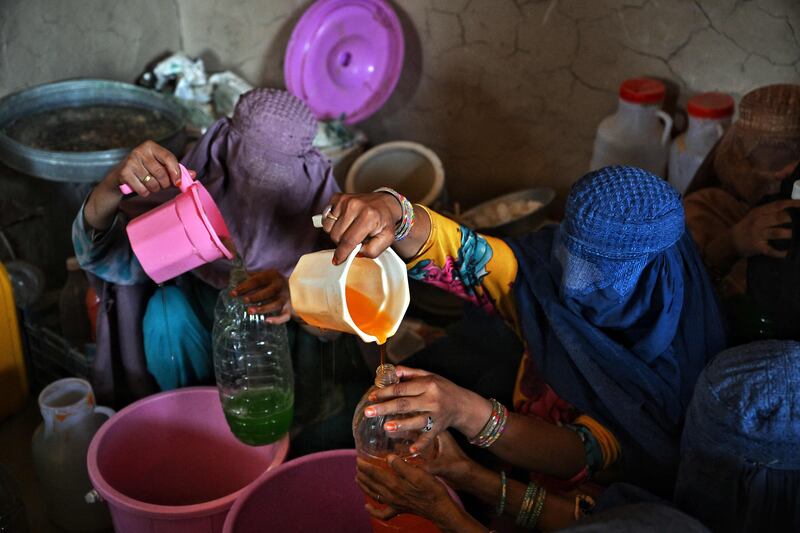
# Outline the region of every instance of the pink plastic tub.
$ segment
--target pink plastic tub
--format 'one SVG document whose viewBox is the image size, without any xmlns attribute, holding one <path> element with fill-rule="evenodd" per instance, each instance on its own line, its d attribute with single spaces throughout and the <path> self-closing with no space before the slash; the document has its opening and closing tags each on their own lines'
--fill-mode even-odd
<svg viewBox="0 0 800 533">
<path fill-rule="evenodd" d="M 108 502 L 116 533 L 213 533 L 221 531 L 226 514 L 239 494 L 264 472 L 282 463 L 288 451 L 288 436 L 273 445 L 252 447 L 239 442 L 229 429 L 220 406 L 218 391 L 213 387 L 193 387 L 162 393 L 141 400 L 125 408 L 103 425 L 93 439 L 88 452 L 88 468 L 92 484 L 101 497 Z"/>
<path fill-rule="evenodd" d="M 243 492 L 229 513 L 224 525 L 223 533 L 259 533 L 267 531 L 286 532 L 369 533 L 374 532 L 365 508 L 365 496 L 355 482 L 356 466 L 356 450 L 330 450 L 312 454 L 290 461 L 263 475 Z M 449 492 L 460 505 L 460 501 L 453 491 Z"/>
<path fill-rule="evenodd" d="M 220 238 L 229 238 L 229 231 L 219 210 L 211 196 L 202 184 L 193 181 L 187 169 L 181 165 L 181 193 L 171 200 L 137 217 L 127 225 L 127 232 L 133 251 L 148 276 L 157 283 L 161 283 L 191 270 L 203 264 L 225 257 L 229 259 L 233 257 Z M 126 186 L 121 186 L 124 193 L 133 192 Z"/>
</svg>

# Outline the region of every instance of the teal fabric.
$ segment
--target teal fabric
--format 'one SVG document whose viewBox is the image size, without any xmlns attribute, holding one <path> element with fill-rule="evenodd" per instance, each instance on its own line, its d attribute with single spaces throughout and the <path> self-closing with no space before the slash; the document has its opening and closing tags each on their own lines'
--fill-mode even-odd
<svg viewBox="0 0 800 533">
<path fill-rule="evenodd" d="M 166 286 L 158 289 L 150 299 L 146 309 L 143 322 L 144 348 L 148 372 L 153 376 L 162 391 L 187 386 L 208 383 L 213 380 L 213 370 L 210 333 L 199 320 L 191 303 L 183 291 L 178 286 Z"/>
</svg>

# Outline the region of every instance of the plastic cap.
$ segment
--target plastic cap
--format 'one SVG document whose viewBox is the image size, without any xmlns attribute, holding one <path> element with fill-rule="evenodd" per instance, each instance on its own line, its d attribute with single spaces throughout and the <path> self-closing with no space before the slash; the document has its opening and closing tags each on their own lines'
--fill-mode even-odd
<svg viewBox="0 0 800 533">
<path fill-rule="evenodd" d="M 689 99 L 687 106 L 687 111 L 690 116 L 700 118 L 715 119 L 728 117 L 733 115 L 735 107 L 734 99 L 730 95 L 719 92 L 708 92 L 698 94 Z"/>
<path fill-rule="evenodd" d="M 634 103 L 645 104 L 660 103 L 664 98 L 666 90 L 665 85 L 659 80 L 648 78 L 637 78 L 625 80 L 620 87 L 619 95 L 623 100 Z"/>
<path fill-rule="evenodd" d="M 69 271 L 77 271 L 81 270 L 80 264 L 79 263 L 76 257 L 69 257 L 66 261 L 66 269 Z"/>
</svg>

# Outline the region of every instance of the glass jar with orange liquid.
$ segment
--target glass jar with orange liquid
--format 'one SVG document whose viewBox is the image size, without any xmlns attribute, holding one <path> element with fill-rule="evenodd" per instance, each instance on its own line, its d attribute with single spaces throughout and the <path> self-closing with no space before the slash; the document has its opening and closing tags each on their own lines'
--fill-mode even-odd
<svg viewBox="0 0 800 533">
<path fill-rule="evenodd" d="M 435 457 L 438 450 L 435 446 L 421 452 L 412 453 L 409 448 L 420 436 L 420 430 L 388 432 L 384 429 L 384 424 L 389 421 L 413 416 L 417 413 L 409 413 L 368 418 L 364 413 L 366 408 L 376 403 L 369 400 L 369 396 L 376 390 L 400 382 L 393 364 L 381 364 L 376 371 L 375 384 L 364 395 L 356 408 L 353 420 L 353 434 L 357 451 L 360 457 L 379 467 L 389 469 L 386 457 L 391 454 L 396 455 L 411 464 L 420 464 Z M 370 518 L 374 532 L 417 532 L 430 533 L 439 532 L 438 528 L 428 520 L 412 514 L 400 514 L 387 521 Z M 377 508 L 386 507 L 365 495 L 368 504 Z M 384 350 L 381 344 L 382 357 Z"/>
</svg>

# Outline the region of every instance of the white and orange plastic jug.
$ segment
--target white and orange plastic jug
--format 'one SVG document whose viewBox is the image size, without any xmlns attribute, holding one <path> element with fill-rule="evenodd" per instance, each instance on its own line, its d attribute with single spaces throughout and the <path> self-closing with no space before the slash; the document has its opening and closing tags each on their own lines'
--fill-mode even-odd
<svg viewBox="0 0 800 533">
<path fill-rule="evenodd" d="M 620 87 L 618 108 L 614 114 L 603 119 L 598 126 L 589 171 L 612 165 L 624 165 L 638 167 L 665 178 L 672 123 L 671 116 L 660 109 L 666 93 L 666 86 L 659 80 L 648 78 L 626 79 Z"/>
<path fill-rule="evenodd" d="M 132 220 L 127 227 L 127 233 L 134 253 L 148 276 L 158 284 L 187 272 L 199 266 L 222 258 L 233 259 L 233 254 L 223 243 L 222 238 L 230 238 L 230 234 L 222 215 L 212 197 L 201 183 L 193 180 L 185 167 L 180 164 L 181 176 L 180 188 L 181 193 L 171 200 Z M 125 195 L 132 192 L 130 188 L 124 185 L 120 188 Z"/>
<path fill-rule="evenodd" d="M 345 262 L 339 265 L 332 265 L 334 250 L 326 250 L 302 256 L 289 279 L 291 299 L 294 312 L 309 325 L 324 329 L 356 334 L 364 341 L 382 343 L 397 331 L 410 302 L 409 288 L 405 264 L 393 250 L 388 249 L 375 259 L 357 256 L 361 248 L 360 243 L 351 253 Z"/>
</svg>

